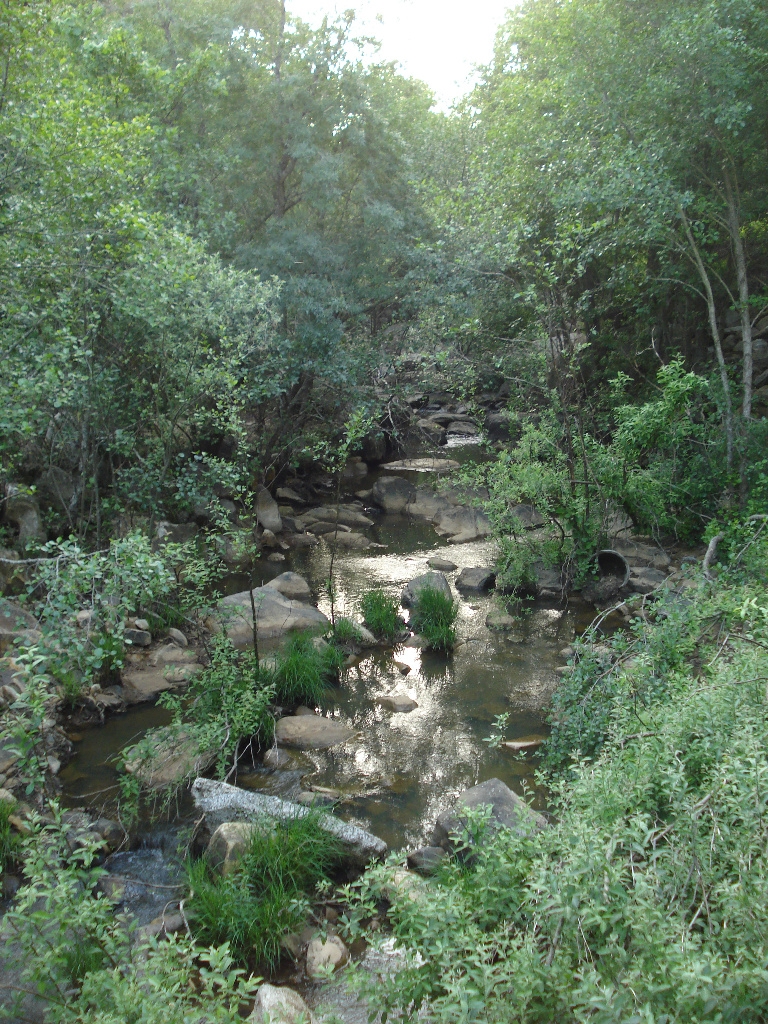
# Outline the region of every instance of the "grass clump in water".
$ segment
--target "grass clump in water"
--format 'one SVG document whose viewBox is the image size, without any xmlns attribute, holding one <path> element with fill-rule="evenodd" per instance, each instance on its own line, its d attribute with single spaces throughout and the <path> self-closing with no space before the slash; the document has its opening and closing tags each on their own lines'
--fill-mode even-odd
<svg viewBox="0 0 768 1024">
<path fill-rule="evenodd" d="M 360 640 L 360 631 L 356 624 L 348 618 L 343 617 L 337 619 L 333 628 L 332 642 L 341 646 L 352 645 Z"/>
<path fill-rule="evenodd" d="M 11 802 L 1 801 L 0 806 L 0 875 L 13 863 L 18 859 L 21 853 L 21 839 L 14 833 L 10 819 L 14 812 L 14 806 Z"/>
<path fill-rule="evenodd" d="M 318 825 L 319 813 L 312 812 L 291 821 L 279 822 L 265 819 L 254 832 L 249 847 L 234 871 L 222 878 L 205 860 L 194 861 L 187 867 L 188 879 L 192 894 L 189 900 L 190 922 L 197 940 L 205 944 L 228 944 L 233 956 L 242 962 L 274 968 L 279 963 L 282 936 L 301 925 L 306 915 L 309 903 L 308 897 L 319 883 L 326 881 L 341 859 L 341 843 Z"/>
<path fill-rule="evenodd" d="M 277 655 L 274 669 L 271 674 L 271 681 L 274 687 L 274 698 L 277 703 L 287 705 L 305 704 L 315 706 L 321 704 L 326 696 L 330 682 L 337 677 L 343 662 L 343 654 L 332 645 L 316 641 L 311 634 L 294 634 L 288 641 L 284 649 Z"/>
<path fill-rule="evenodd" d="M 400 634 L 403 624 L 399 614 L 399 607 L 395 599 L 389 596 L 379 589 L 375 589 L 364 593 L 361 602 L 361 609 L 364 623 L 376 637 L 387 639 L 394 639 Z"/>
<path fill-rule="evenodd" d="M 455 623 L 458 612 L 458 606 L 449 596 L 431 587 L 424 587 L 417 595 L 411 617 L 411 623 L 416 631 L 426 639 L 429 650 L 448 652 L 452 650 L 456 641 Z"/>
</svg>

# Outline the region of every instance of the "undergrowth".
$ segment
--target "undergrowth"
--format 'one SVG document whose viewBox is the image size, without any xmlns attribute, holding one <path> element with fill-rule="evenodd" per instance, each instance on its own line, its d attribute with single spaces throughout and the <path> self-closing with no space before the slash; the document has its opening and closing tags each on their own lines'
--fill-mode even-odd
<svg viewBox="0 0 768 1024">
<path fill-rule="evenodd" d="M 280 959 L 282 936 L 302 925 L 309 905 L 308 898 L 339 862 L 341 850 L 338 840 L 320 827 L 317 813 L 311 813 L 287 822 L 262 821 L 254 831 L 249 847 L 234 871 L 224 876 L 220 875 L 203 859 L 191 862 L 187 870 L 191 895 L 188 902 L 191 926 L 198 940 L 212 944 L 226 943 L 234 956 L 242 962 L 274 968 Z"/>
<path fill-rule="evenodd" d="M 411 626 L 427 641 L 428 649 L 444 652 L 452 651 L 456 641 L 455 623 L 458 612 L 458 606 L 454 600 L 433 587 L 424 587 L 417 594 L 411 616 Z"/>
</svg>

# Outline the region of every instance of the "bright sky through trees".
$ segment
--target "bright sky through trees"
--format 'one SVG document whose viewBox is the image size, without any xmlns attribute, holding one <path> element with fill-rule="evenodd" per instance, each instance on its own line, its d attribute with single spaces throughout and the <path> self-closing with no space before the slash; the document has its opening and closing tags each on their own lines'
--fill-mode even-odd
<svg viewBox="0 0 768 1024">
<path fill-rule="evenodd" d="M 341 0 L 293 0 L 288 6 L 292 13 L 314 25 L 326 14 L 332 14 L 353 7 L 358 15 L 358 27 L 382 41 L 381 55 L 386 59 L 399 61 L 406 73 L 424 80 L 434 91 L 440 106 L 448 106 L 466 91 L 476 65 L 490 62 L 495 33 L 507 9 L 515 5 L 516 0 L 474 0 L 470 6 L 460 0 L 359 0 L 355 4 Z"/>
</svg>

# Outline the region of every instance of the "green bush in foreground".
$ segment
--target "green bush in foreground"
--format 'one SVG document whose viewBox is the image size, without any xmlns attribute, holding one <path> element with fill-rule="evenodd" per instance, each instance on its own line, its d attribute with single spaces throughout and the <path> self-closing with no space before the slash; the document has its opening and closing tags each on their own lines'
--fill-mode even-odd
<svg viewBox="0 0 768 1024">
<path fill-rule="evenodd" d="M 399 607 L 395 599 L 389 596 L 379 589 L 374 589 L 365 593 L 361 600 L 361 610 L 364 623 L 376 637 L 383 639 L 395 639 L 402 630 L 403 624 L 399 614 Z"/>
<path fill-rule="evenodd" d="M 768 725 L 768 599 L 768 544 L 749 547 L 749 576 L 738 567 L 662 601 L 651 624 L 639 622 L 624 644 L 628 659 L 592 667 L 592 692 L 584 677 L 572 693 L 576 727 L 584 726 L 578 704 L 590 700 L 607 672 L 614 681 L 599 699 L 601 731 L 594 760 L 575 754 L 567 773 L 549 779 L 554 824 L 533 835 L 502 834 L 479 849 L 471 866 L 449 864 L 424 894 L 394 887 L 389 920 L 408 960 L 394 977 L 378 980 L 370 996 L 377 1010 L 414 1019 L 424 1002 L 430 1022 L 549 1024 L 554 1020 L 600 1024 L 760 1023 L 768 1019 Z M 358 887 L 360 917 L 368 914 L 391 867 L 371 871 Z"/>
<path fill-rule="evenodd" d="M 316 813 L 284 823 L 264 820 L 262 829 L 255 831 L 249 848 L 235 871 L 223 878 L 213 871 L 204 859 L 192 862 L 187 869 L 192 894 L 188 902 L 191 923 L 197 938 L 205 943 L 226 943 L 239 960 L 274 967 L 280 959 L 280 938 L 303 923 L 307 908 L 307 897 L 319 882 L 324 881 L 340 858 L 339 842 L 319 826 Z"/>
<path fill-rule="evenodd" d="M 452 650 L 456 642 L 455 623 L 458 612 L 458 605 L 449 597 L 432 587 L 424 587 L 417 594 L 411 617 L 411 623 L 416 632 L 423 636 L 427 642 L 429 650 L 448 652 Z"/>
</svg>

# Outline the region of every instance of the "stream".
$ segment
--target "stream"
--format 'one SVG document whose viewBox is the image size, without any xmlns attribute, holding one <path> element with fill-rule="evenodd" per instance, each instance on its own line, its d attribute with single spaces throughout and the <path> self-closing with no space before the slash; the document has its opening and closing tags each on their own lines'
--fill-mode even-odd
<svg viewBox="0 0 768 1024">
<path fill-rule="evenodd" d="M 438 553 L 459 565 L 457 571 L 446 574 L 459 603 L 458 645 L 450 658 L 406 646 L 365 652 L 330 691 L 324 713 L 359 730 L 359 741 L 325 751 L 293 752 L 291 763 L 281 771 L 258 765 L 238 773 L 237 785 L 288 798 L 313 787 L 334 789 L 342 795 L 336 814 L 382 837 L 393 848 L 412 848 L 428 843 L 436 815 L 463 790 L 495 776 L 542 809 L 546 801 L 534 778 L 535 762 L 518 758 L 507 750 L 491 748 L 487 742 L 497 715 L 510 713 L 506 739 L 545 733 L 545 707 L 556 681 L 555 667 L 563 662 L 559 651 L 590 623 L 595 610 L 579 603 L 532 602 L 522 605 L 514 631 L 495 634 L 485 626 L 486 615 L 499 603 L 492 595 L 459 594 L 452 583 L 463 567 L 494 565 L 494 546 L 487 540 L 449 546 L 426 522 L 365 508 L 376 524 L 364 532 L 386 548 L 337 553 L 335 561 L 336 613 L 359 619 L 359 601 L 364 591 L 378 587 L 398 597 L 407 582 L 428 571 L 427 560 Z M 143 705 L 109 718 L 104 726 L 82 731 L 74 758 L 61 773 L 65 803 L 74 807 L 111 805 L 116 794 L 115 756 L 148 729 L 168 722 L 170 715 L 164 709 Z M 285 563 L 259 562 L 262 583 L 289 569 L 306 577 L 322 611 L 331 614 L 323 583 L 328 575 L 330 549 L 323 541 L 314 549 L 288 552 Z M 168 825 L 159 828 L 148 825 L 142 850 L 117 856 L 141 858 L 149 869 L 155 851 L 168 848 Z M 419 706 L 409 713 L 393 713 L 375 703 L 376 696 L 403 689 Z M 450 457 L 464 460 L 481 455 L 478 445 L 451 446 Z M 192 804 L 182 799 L 172 829 L 191 822 Z M 245 588 L 244 578 L 233 575 L 225 581 L 229 594 Z M 359 489 L 369 488 L 380 471 L 354 484 Z M 424 474 L 405 473 L 406 478 L 423 485 Z M 394 663 L 394 659 L 411 667 L 404 677 Z"/>
</svg>

